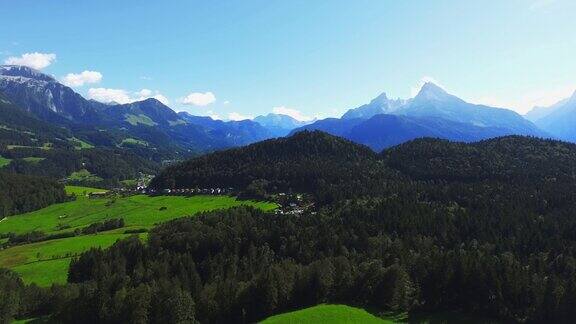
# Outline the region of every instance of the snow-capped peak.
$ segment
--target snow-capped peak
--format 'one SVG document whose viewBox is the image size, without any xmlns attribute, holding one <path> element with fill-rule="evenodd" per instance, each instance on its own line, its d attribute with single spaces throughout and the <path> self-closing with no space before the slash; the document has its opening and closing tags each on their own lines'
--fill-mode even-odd
<svg viewBox="0 0 576 324">
<path fill-rule="evenodd" d="M 377 96 L 376 98 L 372 99 L 370 103 L 373 104 L 377 103 L 382 104 L 387 103 L 389 100 L 386 93 L 384 92 Z"/>
<path fill-rule="evenodd" d="M 444 99 L 449 96 L 450 96 L 444 89 L 437 85 L 431 82 L 426 82 L 422 87 L 416 98 L 428 100 L 440 100 Z"/>
<path fill-rule="evenodd" d="M 15 77 L 19 77 L 49 82 L 54 82 L 56 81 L 53 77 L 43 73 L 35 69 L 26 66 L 14 65 L 0 65 L 0 76 Z"/>
</svg>

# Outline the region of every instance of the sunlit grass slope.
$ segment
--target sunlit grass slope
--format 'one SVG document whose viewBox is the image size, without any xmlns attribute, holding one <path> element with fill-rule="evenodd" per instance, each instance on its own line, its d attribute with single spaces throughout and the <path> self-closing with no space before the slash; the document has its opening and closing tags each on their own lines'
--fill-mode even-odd
<svg viewBox="0 0 576 324">
<path fill-rule="evenodd" d="M 308 323 L 321 324 L 351 324 L 355 323 L 376 324 L 394 323 L 393 321 L 381 319 L 371 314 L 364 310 L 344 305 L 320 305 L 301 310 L 286 313 L 273 316 L 261 322 L 264 324 L 304 324 Z"/>
<path fill-rule="evenodd" d="M 67 269 L 72 257 L 93 247 L 108 247 L 118 240 L 130 236 L 124 232 L 131 229 L 150 229 L 156 224 L 180 217 L 191 216 L 201 212 L 244 205 L 248 205 L 265 210 L 272 210 L 276 208 L 275 204 L 266 202 L 242 201 L 230 196 L 195 196 L 191 197 L 171 196 L 163 196 L 151 197 L 143 195 L 109 198 L 87 198 L 90 192 L 103 192 L 103 189 L 68 186 L 66 190 L 68 194 L 74 194 L 78 197 L 73 201 L 53 205 L 37 211 L 9 217 L 0 222 L 0 233 L 15 233 L 19 234 L 35 231 L 41 231 L 49 234 L 67 232 L 109 219 L 122 218 L 125 222 L 125 227 L 97 234 L 77 236 L 15 246 L 0 251 L 0 267 L 13 269 L 20 274 L 26 283 L 35 283 L 41 286 L 47 286 L 53 283 L 65 283 L 67 276 Z M 139 235 L 143 240 L 148 233 L 140 233 Z"/>
</svg>

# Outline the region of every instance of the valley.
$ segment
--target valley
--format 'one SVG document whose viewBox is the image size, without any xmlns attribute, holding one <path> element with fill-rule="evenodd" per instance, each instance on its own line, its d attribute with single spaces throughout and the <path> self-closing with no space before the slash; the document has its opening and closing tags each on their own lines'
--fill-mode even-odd
<svg viewBox="0 0 576 324">
<path fill-rule="evenodd" d="M 275 204 L 261 202 L 239 201 L 229 196 L 165 196 L 151 197 L 140 195 L 123 197 L 117 196 L 90 198 L 89 194 L 103 191 L 102 189 L 68 186 L 65 191 L 76 196 L 75 200 L 54 205 L 32 212 L 6 218 L 0 224 L 0 235 L 7 237 L 0 242 L 6 243 L 8 233 L 23 234 L 36 231 L 55 236 L 70 233 L 96 223 L 112 219 L 123 219 L 125 225 L 120 228 L 89 235 L 72 235 L 68 237 L 12 246 L 0 251 L 0 268 L 10 268 L 20 274 L 26 283 L 34 283 L 41 286 L 49 286 L 55 283 L 62 284 L 66 282 L 68 266 L 71 258 L 91 248 L 106 248 L 119 240 L 136 234 L 145 240 L 147 231 L 158 224 L 179 217 L 192 216 L 198 213 L 244 205 L 248 205 L 270 211 L 276 208 Z"/>
</svg>

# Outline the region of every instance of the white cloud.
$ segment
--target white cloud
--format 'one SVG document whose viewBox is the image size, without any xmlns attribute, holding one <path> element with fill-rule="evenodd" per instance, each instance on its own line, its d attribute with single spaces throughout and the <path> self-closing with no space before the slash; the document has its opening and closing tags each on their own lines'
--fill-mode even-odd
<svg viewBox="0 0 576 324">
<path fill-rule="evenodd" d="M 4 62 L 5 64 L 16 65 L 22 65 L 30 67 L 39 70 L 44 68 L 52 64 L 56 59 L 56 54 L 50 53 L 41 53 L 35 52 L 33 53 L 26 53 L 18 57 L 11 57 L 7 58 Z"/>
<path fill-rule="evenodd" d="M 443 89 L 446 90 L 446 89 L 442 84 L 432 77 L 428 76 L 423 76 L 418 82 L 416 86 L 411 87 L 411 97 L 413 97 L 417 96 L 420 91 L 425 84 L 428 83 L 433 83 Z"/>
<path fill-rule="evenodd" d="M 199 92 L 194 92 L 196 93 L 191 93 L 180 101 L 184 104 L 198 106 L 206 106 L 216 101 L 216 99 L 215 95 L 211 92 L 207 92 L 203 93 Z"/>
<path fill-rule="evenodd" d="M 225 105 L 229 105 L 230 103 L 230 101 L 226 100 L 222 103 Z"/>
<path fill-rule="evenodd" d="M 90 88 L 88 91 L 88 98 L 105 103 L 115 102 L 117 103 L 124 104 L 132 102 L 132 100 L 129 95 L 127 91 L 120 89 L 98 88 Z"/>
<path fill-rule="evenodd" d="M 249 119 L 253 119 L 253 116 L 242 115 L 242 114 L 236 112 L 232 112 L 228 114 L 228 119 L 230 120 L 237 121 Z"/>
<path fill-rule="evenodd" d="M 106 103 L 114 102 L 122 104 L 125 104 L 137 101 L 141 101 L 146 99 L 153 98 L 161 102 L 166 105 L 170 104 L 169 103 L 169 99 L 158 91 L 154 91 L 147 89 L 143 89 L 139 91 L 132 93 L 122 89 L 94 88 L 90 88 L 88 91 L 88 98 L 98 101 Z"/>
<path fill-rule="evenodd" d="M 208 116 L 215 120 L 221 120 L 221 117 L 217 114 L 214 112 L 210 110 L 206 112 Z"/>
<path fill-rule="evenodd" d="M 147 89 L 143 89 L 135 93 L 141 97 L 147 97 L 151 96 L 153 92 L 151 90 Z"/>
<path fill-rule="evenodd" d="M 278 106 L 280 107 L 274 107 L 273 109 L 273 113 L 277 114 L 281 114 L 289 116 L 297 120 L 302 121 L 309 121 L 313 120 L 313 118 L 309 116 L 304 115 L 301 111 L 283 106 Z"/>
<path fill-rule="evenodd" d="M 152 80 L 152 77 L 146 76 L 140 76 L 141 81 L 142 80 L 146 80 L 147 81 Z"/>
<path fill-rule="evenodd" d="M 168 105 L 170 102 L 168 98 L 160 93 L 159 91 L 153 91 L 149 89 L 143 89 L 139 91 L 134 93 L 136 97 L 131 100 L 134 101 L 141 101 L 149 98 L 153 98 L 159 101 L 165 105 Z"/>
<path fill-rule="evenodd" d="M 90 84 L 99 83 L 102 79 L 102 73 L 95 71 L 84 71 L 78 74 L 70 73 L 63 77 L 63 83 L 68 86 L 73 87 L 79 87 L 85 84 Z"/>
<path fill-rule="evenodd" d="M 146 99 L 153 98 L 159 101 L 165 105 L 168 105 L 170 102 L 168 98 L 157 91 L 153 94 L 151 92 L 147 95 L 142 95 L 132 101 L 141 101 Z"/>
</svg>

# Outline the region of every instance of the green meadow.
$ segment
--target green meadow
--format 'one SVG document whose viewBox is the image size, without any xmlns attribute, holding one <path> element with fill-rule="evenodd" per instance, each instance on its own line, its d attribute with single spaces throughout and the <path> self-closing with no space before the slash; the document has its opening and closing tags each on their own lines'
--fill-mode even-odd
<svg viewBox="0 0 576 324">
<path fill-rule="evenodd" d="M 354 323 L 377 324 L 395 323 L 395 321 L 382 319 L 371 314 L 364 310 L 344 305 L 320 305 L 304 309 L 273 316 L 261 322 L 264 324 L 285 324 L 308 323 L 320 324 L 324 323 L 329 324 L 350 324 Z"/>
<path fill-rule="evenodd" d="M 82 140 L 73 137 L 68 139 L 70 143 L 74 145 L 78 150 L 85 149 L 90 149 L 95 147 L 91 144 Z"/>
<path fill-rule="evenodd" d="M 422 324 L 439 323 L 458 323 L 481 324 L 502 324 L 500 321 L 469 314 L 454 312 L 418 313 L 389 313 L 379 314 L 383 317 L 378 317 L 362 309 L 344 305 L 318 305 L 313 307 L 280 314 L 270 317 L 260 323 L 267 324 L 351 324 L 355 323 L 380 324 L 403 323 L 417 323 Z"/>
<path fill-rule="evenodd" d="M 67 232 L 109 219 L 122 218 L 125 222 L 125 227 L 96 234 L 71 237 L 15 246 L 0 251 L 0 267 L 10 268 L 19 273 L 25 282 L 46 286 L 55 283 L 65 283 L 67 274 L 67 268 L 72 257 L 93 247 L 108 247 L 118 240 L 130 236 L 124 231 L 132 229 L 148 229 L 157 224 L 176 218 L 193 215 L 205 211 L 228 208 L 241 205 L 248 205 L 265 210 L 274 210 L 277 205 L 267 202 L 241 201 L 229 196 L 160 196 L 152 197 L 140 195 L 124 197 L 90 198 L 86 195 L 92 192 L 102 192 L 102 189 L 68 186 L 67 193 L 76 195 L 76 200 L 53 205 L 37 211 L 9 217 L 0 222 L 0 233 L 14 233 L 19 234 L 35 231 L 40 231 L 50 234 Z M 144 239 L 148 233 L 140 233 L 140 237 Z"/>
<path fill-rule="evenodd" d="M 81 170 L 73 172 L 68 178 L 69 181 L 76 181 L 91 182 L 91 183 L 95 182 L 99 182 L 103 180 L 103 178 L 99 177 L 98 176 L 91 173 L 87 170 L 85 169 L 81 169 Z"/>
<path fill-rule="evenodd" d="M 127 138 L 123 140 L 122 141 L 120 145 L 136 145 L 145 146 L 145 147 L 149 146 L 149 143 L 145 141 L 132 138 Z"/>
<path fill-rule="evenodd" d="M 123 234 L 105 232 L 97 234 L 73 237 L 16 246 L 0 251 L 0 267 L 8 268 L 12 269 L 21 275 L 25 283 L 34 283 L 40 286 L 48 286 L 54 283 L 65 283 L 67 278 L 67 270 L 72 256 L 79 254 L 93 247 L 100 247 L 104 248 L 110 246 L 118 240 L 130 236 Z"/>
<path fill-rule="evenodd" d="M 45 158 L 39 157 L 27 157 L 23 158 L 23 160 L 29 163 L 37 164 L 38 163 L 44 160 L 45 160 Z"/>
<path fill-rule="evenodd" d="M 0 155 L 0 168 L 4 167 L 5 166 L 6 166 L 11 163 L 11 159 L 9 159 L 5 158 Z"/>
</svg>

